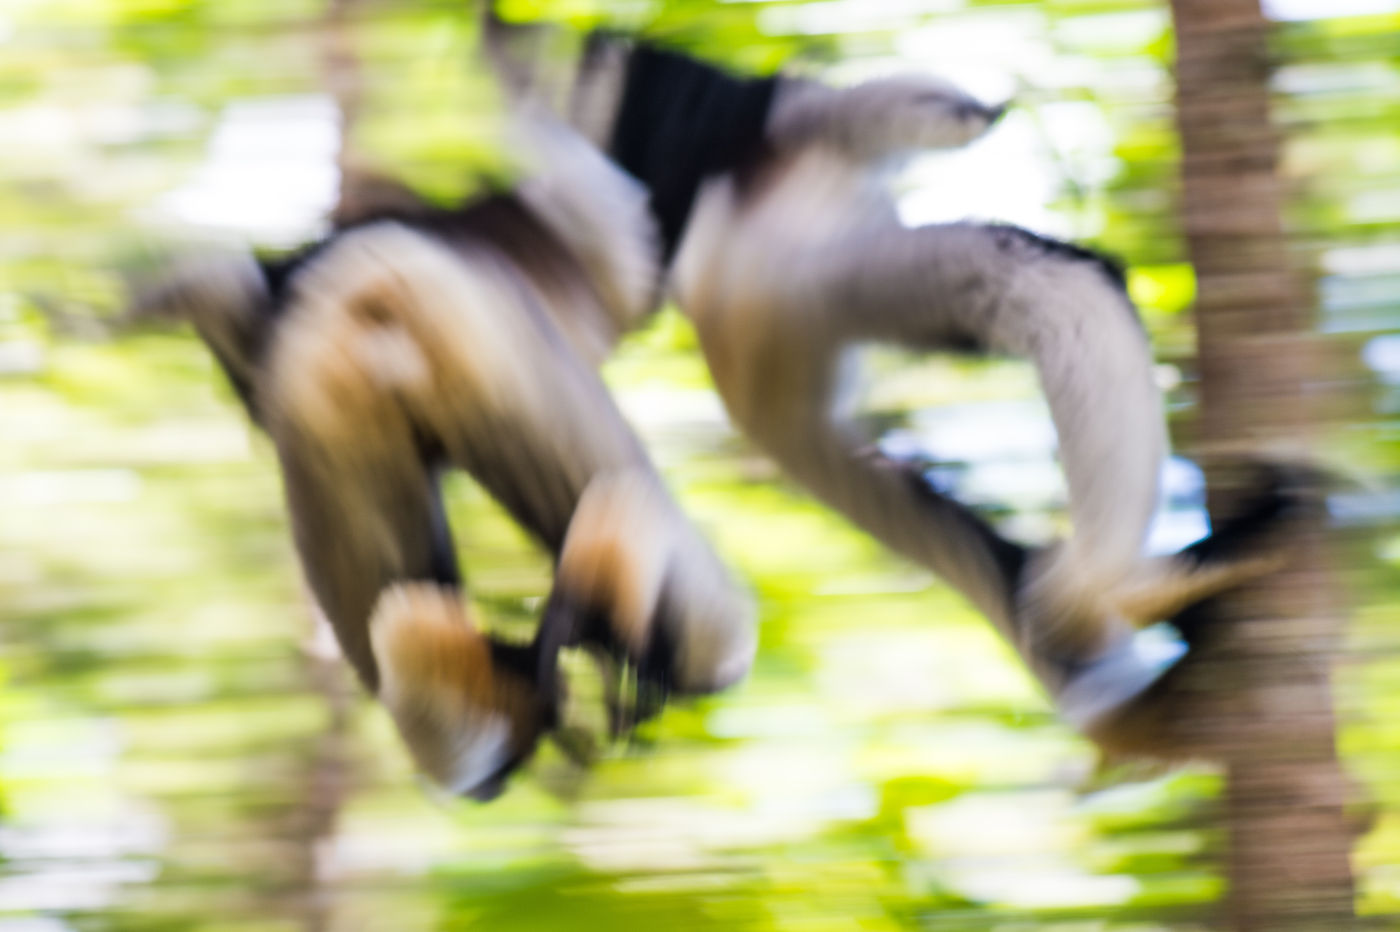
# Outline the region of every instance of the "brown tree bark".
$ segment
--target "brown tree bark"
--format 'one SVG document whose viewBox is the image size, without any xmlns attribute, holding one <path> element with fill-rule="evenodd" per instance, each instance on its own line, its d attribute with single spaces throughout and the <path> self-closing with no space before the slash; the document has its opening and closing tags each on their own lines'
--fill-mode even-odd
<svg viewBox="0 0 1400 932">
<path fill-rule="evenodd" d="M 355 150 L 354 130 L 362 109 L 365 92 L 365 80 L 360 58 L 355 49 L 354 32 L 355 9 L 364 5 L 360 0 L 328 0 L 322 34 L 322 69 L 325 88 L 335 101 L 340 117 L 340 143 L 335 159 L 340 175 L 339 193 L 336 209 L 341 210 L 348 195 L 355 191 L 361 179 L 362 168 Z"/>
<path fill-rule="evenodd" d="M 303 654 L 307 687 L 323 701 L 327 713 L 325 727 L 303 750 L 297 773 L 297 802 L 285 830 L 290 841 L 288 914 L 304 932 L 322 932 L 334 926 L 337 898 L 336 879 L 327 877 L 326 856 L 338 830 L 342 807 L 351 794 L 358 775 L 352 753 L 351 721 L 357 685 L 349 674 L 330 625 L 308 589 L 304 589 L 309 624 Z M 320 33 L 323 84 L 336 103 L 340 118 L 340 143 L 335 160 L 340 173 L 340 192 L 335 209 L 340 209 L 348 190 L 354 190 L 357 181 L 353 134 L 364 93 L 364 78 L 354 42 L 353 17 L 359 0 L 328 0 Z"/>
<path fill-rule="evenodd" d="M 1310 387 L 1317 382 L 1312 289 L 1293 259 L 1282 217 L 1285 194 L 1278 174 L 1279 138 L 1270 120 L 1268 26 L 1257 0 L 1171 0 L 1177 43 L 1177 115 L 1182 143 L 1183 219 L 1199 291 L 1195 310 L 1202 395 L 1197 428 L 1209 482 L 1211 514 L 1218 516 L 1230 507 L 1224 466 L 1229 450 L 1287 445 L 1305 450 L 1317 425 Z M 1225 609 L 1231 632 L 1216 669 L 1232 688 L 1213 692 L 1205 728 L 1228 766 L 1226 805 L 1230 925 L 1239 930 L 1341 930 L 1353 924 L 1353 885 L 1348 861 L 1352 838 L 1342 810 L 1348 786 L 1336 758 L 1330 670 L 1341 615 L 1327 564 L 1321 521 L 1301 532 L 1290 567 L 1231 597 Z"/>
</svg>

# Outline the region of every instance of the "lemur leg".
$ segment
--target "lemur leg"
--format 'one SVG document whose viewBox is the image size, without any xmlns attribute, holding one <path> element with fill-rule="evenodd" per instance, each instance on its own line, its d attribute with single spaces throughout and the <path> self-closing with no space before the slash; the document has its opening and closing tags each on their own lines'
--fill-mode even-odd
<svg viewBox="0 0 1400 932">
<path fill-rule="evenodd" d="M 368 621 L 383 589 L 395 583 L 409 581 L 431 582 L 455 591 L 460 587 L 454 550 L 434 477 L 411 445 L 387 453 L 380 461 L 356 460 L 358 451 L 320 448 L 298 440 L 288 431 L 277 443 L 295 544 L 311 591 L 335 631 L 343 652 L 369 690 L 377 692 L 382 678 L 369 640 Z"/>
<path fill-rule="evenodd" d="M 831 261 L 828 285 L 841 303 L 830 312 L 847 327 L 845 339 L 887 340 L 926 347 L 972 342 L 988 350 L 1027 358 L 1035 364 L 1059 438 L 1059 452 L 1068 488 L 1073 534 L 1066 542 L 1034 556 L 1018 593 L 1022 630 L 1031 648 L 1076 663 L 1114 641 L 1123 616 L 1140 623 L 1164 619 L 1200 600 L 1276 569 L 1283 558 L 1280 538 L 1272 536 L 1258 548 L 1210 547 L 1147 560 L 1143 556 L 1144 539 L 1158 500 L 1160 470 L 1168 448 L 1162 399 L 1155 383 L 1151 350 L 1116 266 L 1093 253 L 1014 228 L 963 223 L 897 231 L 867 241 L 873 263 L 845 270 Z"/>
<path fill-rule="evenodd" d="M 469 470 L 560 558 L 555 584 L 562 597 L 601 611 L 608 631 L 583 633 L 623 647 L 623 655 L 643 675 L 661 679 L 667 689 L 686 694 L 713 692 L 741 679 L 753 659 L 755 638 L 752 606 L 704 539 L 673 501 L 597 373 L 552 338 L 540 315 L 522 308 L 518 330 L 490 322 L 497 332 L 499 358 L 528 361 L 509 372 L 493 371 L 491 385 L 516 385 L 469 409 L 438 402 L 424 417 L 452 461 Z M 469 366 L 481 367 L 479 340 L 462 345 L 459 355 L 448 337 L 435 345 L 456 360 L 438 367 L 450 375 L 438 395 L 450 398 L 469 397 L 450 388 L 450 380 L 469 376 Z M 575 569 L 588 563 L 593 548 L 609 551 L 610 597 L 597 605 L 597 578 Z M 436 274 L 438 294 L 460 296 L 470 294 L 459 281 L 454 287 L 446 268 L 431 271 L 424 265 L 414 274 L 416 283 L 428 285 Z M 519 302 L 523 296 L 501 296 Z"/>
<path fill-rule="evenodd" d="M 542 637 L 527 648 L 498 643 L 476 630 L 461 603 L 455 560 L 432 463 L 444 460 L 443 443 L 429 417 L 436 387 L 486 396 L 482 385 L 444 384 L 434 343 L 425 340 L 417 310 L 396 274 L 414 270 L 380 262 L 395 255 L 374 251 L 375 235 L 348 234 L 307 270 L 281 320 L 258 390 L 258 408 L 279 452 L 296 542 L 309 583 L 352 665 L 388 708 L 413 756 L 427 773 L 451 790 L 485 797 L 499 790 L 505 775 L 531 753 L 541 735 L 554 727 L 559 686 L 555 657 L 562 644 Z M 417 254 L 409 247 L 400 257 L 411 261 Z"/>
<path fill-rule="evenodd" d="M 1276 569 L 1284 558 L 1275 537 L 1263 548 L 1215 547 L 1145 560 L 1143 542 L 1157 503 L 1160 470 L 1167 451 L 1166 427 L 1149 344 L 1115 266 L 1093 253 L 1007 226 L 955 224 L 894 231 L 885 239 L 867 239 L 875 268 L 844 268 L 827 263 L 840 304 L 830 312 L 844 327 L 843 339 L 891 341 L 925 348 L 972 343 L 989 351 L 1029 358 L 1035 365 L 1059 436 L 1059 453 L 1066 478 L 1073 535 L 1062 544 L 1035 556 L 1022 585 L 1019 607 L 1031 646 L 1072 657 L 1091 655 L 1118 627 L 1098 628 L 1095 619 L 1117 614 L 1141 623 L 1161 620 L 1196 602 Z"/>
<path fill-rule="evenodd" d="M 949 81 L 930 75 L 903 75 L 866 81 L 848 88 L 833 88 L 814 82 L 785 77 L 780 83 L 766 127 L 768 138 L 781 147 L 823 146 L 860 165 L 874 165 L 922 151 L 960 147 L 983 135 L 1005 113 L 1005 105 L 986 105 Z"/>
<path fill-rule="evenodd" d="M 305 293 L 331 302 L 304 355 L 327 354 L 328 371 L 360 373 L 354 385 L 309 376 L 314 365 L 285 366 L 289 387 L 312 377 L 303 408 L 338 413 L 363 382 L 372 385 L 350 423 L 362 443 L 364 412 L 378 403 L 398 429 L 429 439 L 446 460 L 467 470 L 533 535 L 557 556 L 580 519 L 575 512 L 596 480 L 616 473 L 638 478 L 623 491 L 636 496 L 651 520 L 621 528 L 626 548 L 668 550 L 677 557 L 664 565 L 664 583 L 647 618 L 627 622 L 646 627 L 646 644 L 665 646 L 666 656 L 633 653 L 628 659 L 660 661 L 681 692 L 707 691 L 738 678 L 752 657 L 753 619 L 746 600 L 703 539 L 670 500 L 643 449 L 595 371 L 578 357 L 525 287 L 486 256 L 457 254 L 410 230 L 389 225 L 352 232 L 338 241 L 335 256 L 306 272 Z M 708 613 L 703 609 L 716 591 L 726 594 L 723 611 Z M 300 339 L 292 317 L 280 346 L 295 347 Z M 571 574 L 561 571 L 555 585 L 570 599 Z M 314 321 L 315 306 L 295 310 Z M 585 511 L 583 525 L 600 518 Z"/>
<path fill-rule="evenodd" d="M 345 653 L 368 686 L 385 705 L 419 767 L 444 787 L 483 800 L 500 791 L 505 776 L 529 756 L 541 736 L 554 726 L 558 688 L 554 654 L 525 663 L 509 662 L 530 650 L 497 643 L 478 631 L 464 605 L 435 478 L 422 466 L 413 447 L 382 451 L 388 455 L 377 462 L 359 458 L 356 450 L 309 448 L 284 431 L 278 442 L 295 538 L 305 574 Z"/>
<path fill-rule="evenodd" d="M 539 682 L 532 667 L 505 663 L 517 649 L 494 643 L 472 625 L 461 602 L 455 558 L 435 475 L 428 469 L 412 430 L 390 398 L 375 398 L 373 383 L 356 385 L 356 366 L 344 359 L 323 370 L 316 360 L 280 354 L 279 365 L 303 365 L 307 378 L 292 390 L 279 379 L 265 397 L 281 463 L 296 544 L 308 582 L 347 656 L 366 684 L 384 702 L 412 754 L 424 771 L 449 789 L 487 799 L 498 791 L 506 774 L 529 755 L 541 735 L 554 725 L 555 681 Z M 342 404 L 325 409 L 307 392 L 321 382 Z"/>
<path fill-rule="evenodd" d="M 383 700 L 419 765 L 445 787 L 480 796 L 492 795 L 552 721 L 558 688 L 554 644 L 541 639 L 526 650 L 492 642 L 471 626 L 460 603 L 457 563 L 434 469 L 423 434 L 408 415 L 401 394 L 425 377 L 422 353 L 394 323 L 391 296 L 381 293 L 394 276 L 381 267 L 364 267 L 359 277 L 345 274 L 358 264 L 354 249 L 342 256 L 337 242 L 318 258 L 330 266 L 276 316 L 261 269 L 248 257 L 187 268 L 146 300 L 152 310 L 192 319 L 230 377 L 254 421 L 268 431 L 278 450 L 294 537 L 309 588 L 346 656 L 367 688 Z"/>
<path fill-rule="evenodd" d="M 600 473 L 586 488 L 571 522 L 558 565 L 557 587 L 571 598 L 583 619 L 607 624 L 604 636 L 589 639 L 629 660 L 637 675 L 636 715 L 643 717 L 657 710 L 669 691 L 689 695 L 711 693 L 732 685 L 746 674 L 756 649 L 752 607 L 746 595 L 734 586 L 721 562 L 668 496 L 655 475 L 642 469 Z M 618 695 L 609 697 L 615 720 L 621 712 Z"/>
<path fill-rule="evenodd" d="M 1010 641 L 1017 642 L 1013 596 L 1026 556 L 1025 549 L 1001 538 L 970 510 L 903 470 L 892 468 L 867 454 L 869 438 L 833 413 L 840 357 L 846 346 L 840 329 L 832 323 L 817 287 L 808 287 L 801 268 L 789 279 L 788 263 L 805 255 L 773 247 L 786 239 L 724 211 L 723 191 L 711 190 L 702 201 L 700 212 L 678 259 L 676 283 L 680 304 L 693 321 L 710 371 L 729 413 L 742 431 L 810 492 L 900 554 L 932 570 L 971 601 Z"/>
<path fill-rule="evenodd" d="M 1035 553 L 1000 536 L 971 510 L 931 487 L 920 474 L 868 455 L 866 439 L 850 424 L 836 421 L 830 411 L 835 361 L 820 341 L 807 340 L 814 330 L 770 326 L 763 310 L 738 304 L 708 305 L 696 318 L 701 344 L 728 410 L 744 432 L 778 462 L 785 472 L 824 502 L 893 550 L 932 571 L 971 602 L 1020 651 L 1031 670 L 1068 715 L 1078 714 L 1060 699 L 1075 671 L 1026 649 L 1016 610 L 1016 595 L 1026 562 Z M 1120 702 L 1149 685 L 1161 671 L 1153 666 L 1127 663 L 1114 695 Z M 1120 641 L 1132 634 L 1123 622 Z"/>
<path fill-rule="evenodd" d="M 820 284 L 829 290 L 830 319 L 845 341 L 891 341 L 918 348 L 973 344 L 987 351 L 1028 358 L 1035 364 L 1059 439 L 1059 452 L 1067 483 L 1073 535 L 1059 547 L 1037 555 L 1028 571 L 1020 597 L 1028 636 L 1037 647 L 1061 653 L 1067 658 L 1090 656 L 1104 645 L 1104 595 L 1122 583 L 1139 565 L 1148 526 L 1157 504 L 1159 475 L 1167 447 L 1161 397 L 1155 382 L 1150 347 L 1116 269 L 1093 254 L 1010 227 L 954 224 L 888 231 L 866 241 L 859 263 L 833 255 Z"/>
</svg>

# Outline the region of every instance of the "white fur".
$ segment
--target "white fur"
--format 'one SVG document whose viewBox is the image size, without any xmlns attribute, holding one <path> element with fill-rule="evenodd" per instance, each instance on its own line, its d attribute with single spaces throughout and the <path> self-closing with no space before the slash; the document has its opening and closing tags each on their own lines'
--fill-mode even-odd
<svg viewBox="0 0 1400 932">
<path fill-rule="evenodd" d="M 590 143 L 562 124 L 535 117 L 518 120 L 516 132 L 524 150 L 534 158 L 535 168 L 519 189 L 520 195 L 584 264 L 619 332 L 630 331 L 654 308 L 660 274 L 657 261 L 656 235 L 645 189 L 602 156 Z"/>
<path fill-rule="evenodd" d="M 469 794 L 500 770 L 510 760 L 511 724 L 507 718 L 491 710 L 467 705 L 455 692 L 442 688 L 428 690 L 387 677 L 379 696 L 406 739 L 411 753 L 424 772 L 443 787 L 459 795 Z M 409 739 L 409 734 L 431 736 L 428 741 Z"/>
<path fill-rule="evenodd" d="M 728 688 L 743 679 L 751 668 L 757 649 L 757 634 L 753 603 L 734 587 L 721 565 L 708 552 L 705 556 L 707 563 L 701 572 L 689 573 L 675 582 L 679 592 L 676 600 L 681 613 L 677 623 L 679 640 L 673 673 L 677 687 L 685 693 L 709 693 Z M 699 560 L 700 554 L 692 550 L 691 556 Z"/>
<path fill-rule="evenodd" d="M 780 82 L 766 129 L 772 139 L 785 146 L 825 145 L 861 164 L 873 164 L 920 150 L 961 147 L 982 135 L 1000 113 L 999 108 L 988 107 L 947 80 L 932 76 L 904 75 L 869 81 L 840 90 L 811 82 L 787 79 Z"/>
<path fill-rule="evenodd" d="M 580 73 L 572 94 L 569 107 L 569 121 L 587 139 L 600 150 L 606 149 L 611 137 L 622 98 L 627 74 L 627 48 L 622 42 L 604 41 L 597 50 L 597 56 L 589 69 Z"/>
<path fill-rule="evenodd" d="M 458 794 L 468 794 L 500 770 L 511 756 L 512 722 L 498 710 L 471 702 L 460 683 L 448 681 L 425 681 L 405 678 L 388 659 L 396 655 L 394 640 L 412 636 L 412 603 L 404 600 L 399 589 L 391 588 L 383 594 L 370 623 L 371 642 L 376 656 L 382 659 L 379 697 L 395 721 L 417 764 L 438 784 Z"/>
<path fill-rule="evenodd" d="M 609 614 L 616 634 L 634 658 L 643 656 L 658 624 L 664 624 L 676 650 L 671 672 L 677 688 L 685 693 L 705 693 L 722 689 L 740 680 L 749 670 L 757 647 L 752 603 L 734 583 L 701 535 L 687 522 L 654 475 L 638 470 L 627 470 L 599 476 L 590 485 L 576 510 L 560 561 L 557 578 L 560 587 L 584 597 Z M 667 614 L 657 615 L 664 599 Z"/>
</svg>

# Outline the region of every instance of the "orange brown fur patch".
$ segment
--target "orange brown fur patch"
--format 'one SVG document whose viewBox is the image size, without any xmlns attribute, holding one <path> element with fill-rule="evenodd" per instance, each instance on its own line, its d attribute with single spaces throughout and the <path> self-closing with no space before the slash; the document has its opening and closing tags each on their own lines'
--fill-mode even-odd
<svg viewBox="0 0 1400 932">
<path fill-rule="evenodd" d="M 1182 568 L 1169 560 L 1152 569 L 1148 578 L 1133 580 L 1113 596 L 1113 604 L 1123 616 L 1139 624 L 1148 624 L 1173 616 L 1187 607 L 1210 597 L 1281 569 L 1289 559 L 1286 553 L 1267 554 L 1222 565 Z"/>
<path fill-rule="evenodd" d="M 517 674 L 497 667 L 489 640 L 475 628 L 455 591 L 425 582 L 393 586 L 382 594 L 371 621 L 371 637 L 382 674 L 381 694 L 416 758 L 433 776 L 440 776 L 452 763 L 443 758 L 459 749 L 453 743 L 460 735 L 469 735 L 493 717 L 510 727 L 509 745 L 512 755 L 528 754 L 546 724 L 535 686 Z"/>
<path fill-rule="evenodd" d="M 594 480 L 581 498 L 572 519 L 560 559 L 559 580 L 574 600 L 607 614 L 613 633 L 633 656 L 640 656 L 646 649 L 669 555 L 669 536 L 658 490 L 650 478 L 623 474 Z"/>
</svg>

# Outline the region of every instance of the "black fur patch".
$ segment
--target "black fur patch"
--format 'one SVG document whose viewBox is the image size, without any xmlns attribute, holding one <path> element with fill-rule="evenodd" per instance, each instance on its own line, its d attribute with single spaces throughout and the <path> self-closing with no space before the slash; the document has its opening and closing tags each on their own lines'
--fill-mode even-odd
<svg viewBox="0 0 1400 932">
<path fill-rule="evenodd" d="M 1022 228 L 1006 224 L 995 224 L 991 228 L 997 244 L 1001 249 L 1009 249 L 1019 245 L 1047 255 L 1057 256 L 1074 261 L 1086 262 L 1096 266 L 1115 287 L 1126 293 L 1127 287 L 1125 267 L 1122 261 L 1116 257 L 1075 244 L 1047 237 Z"/>
<path fill-rule="evenodd" d="M 1288 524 L 1311 515 L 1319 519 L 1325 516 L 1326 508 L 1322 490 L 1328 482 L 1328 476 L 1310 468 L 1291 464 L 1262 462 L 1257 465 L 1260 476 L 1234 515 L 1223 521 L 1213 533 L 1183 550 L 1177 557 L 1198 566 L 1244 559 L 1251 553 L 1284 546 L 1280 535 Z M 1187 607 L 1170 620 L 1188 644 L 1195 646 L 1208 640 L 1218 616 L 1217 606 L 1220 600 L 1217 595 Z"/>
<path fill-rule="evenodd" d="M 569 286 L 588 282 L 587 277 L 571 252 L 522 200 L 511 192 L 481 195 L 454 207 L 441 207 L 425 204 L 413 209 L 390 209 L 367 213 L 336 232 L 343 233 L 378 222 L 393 221 L 419 231 L 448 246 L 467 245 L 496 251 L 534 279 L 534 284 L 546 288 L 567 278 Z"/>
<path fill-rule="evenodd" d="M 442 500 L 441 476 L 431 474 L 427 479 L 433 491 L 429 520 L 430 562 L 431 580 L 441 586 L 455 590 L 460 590 L 462 583 L 452 532 Z"/>
<path fill-rule="evenodd" d="M 290 285 L 297 273 L 308 265 L 323 252 L 332 240 L 328 238 L 302 247 L 292 252 L 272 257 L 259 257 L 259 265 L 263 273 L 274 309 L 283 307 L 290 290 Z"/>
<path fill-rule="evenodd" d="M 956 356 L 984 357 L 990 354 L 990 350 L 981 335 L 967 331 L 951 332 L 937 341 L 937 349 Z"/>
<path fill-rule="evenodd" d="M 538 673 L 537 651 L 533 644 L 516 643 L 488 637 L 492 666 L 494 670 L 512 674 L 529 683 L 535 683 Z"/>
<path fill-rule="evenodd" d="M 664 259 L 673 257 L 701 184 L 708 177 L 738 168 L 761 152 L 764 131 L 777 82 L 776 78 L 745 79 L 734 77 L 713 66 L 649 45 L 638 45 L 629 56 L 624 89 L 609 149 L 618 164 L 649 187 L 652 210 L 661 229 Z"/>
<path fill-rule="evenodd" d="M 279 317 L 290 301 L 293 286 L 299 273 L 335 244 L 342 235 L 379 222 L 396 222 L 421 232 L 449 248 L 465 244 L 498 252 L 532 278 L 535 284 L 546 289 L 555 284 L 574 286 L 589 282 L 577 260 L 548 227 L 513 193 L 493 193 L 473 198 L 455 207 L 439 207 L 425 203 L 411 209 L 397 207 L 365 212 L 322 239 L 286 254 L 258 259 L 270 296 L 269 325 Z M 258 360 L 270 337 L 270 327 L 258 336 L 253 357 Z"/>
<path fill-rule="evenodd" d="M 256 393 L 253 385 L 248 379 L 241 375 L 235 364 L 216 349 L 210 345 L 210 350 L 240 401 L 251 420 L 256 424 L 262 423 L 256 399 Z"/>
<path fill-rule="evenodd" d="M 1260 547 L 1277 531 L 1282 522 L 1308 515 L 1323 517 L 1326 511 L 1324 491 L 1332 479 L 1326 473 L 1312 466 L 1287 462 L 1257 461 L 1251 464 L 1255 477 L 1233 514 L 1214 533 L 1182 550 L 1182 555 L 1191 558 L 1199 565 L 1243 558 L 1247 553 Z"/>
<path fill-rule="evenodd" d="M 644 655 L 637 661 L 633 716 L 636 722 L 644 722 L 658 715 L 675 689 L 674 669 L 678 660 L 679 644 L 671 629 L 671 620 L 683 617 L 669 587 L 664 586 L 653 619 Z"/>
</svg>

